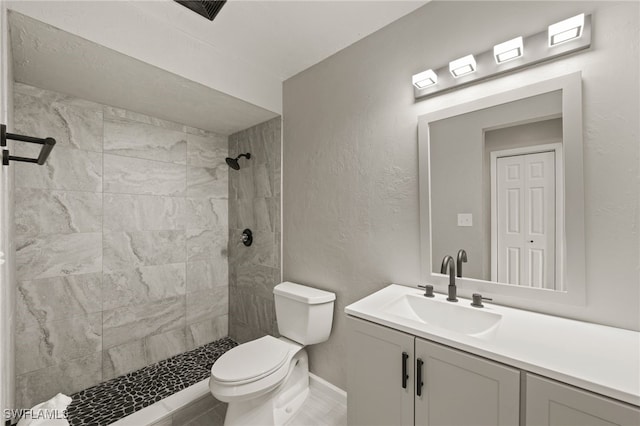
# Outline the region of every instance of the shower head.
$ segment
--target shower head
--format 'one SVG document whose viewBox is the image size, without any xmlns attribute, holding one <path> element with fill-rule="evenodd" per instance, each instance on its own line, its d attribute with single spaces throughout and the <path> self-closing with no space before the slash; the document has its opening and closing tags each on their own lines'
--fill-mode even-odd
<svg viewBox="0 0 640 426">
<path fill-rule="evenodd" d="M 241 154 L 234 158 L 227 157 L 225 160 L 228 165 L 233 169 L 235 170 L 239 170 L 240 168 L 239 161 L 238 163 L 239 158 L 244 157 L 248 159 L 252 158 L 250 153 L 245 153 L 247 154 Z"/>
</svg>

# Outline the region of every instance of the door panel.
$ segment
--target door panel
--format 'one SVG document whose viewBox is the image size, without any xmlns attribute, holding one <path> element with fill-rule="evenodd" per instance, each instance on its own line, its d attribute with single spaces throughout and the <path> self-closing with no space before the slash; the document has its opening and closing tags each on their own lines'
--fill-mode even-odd
<svg viewBox="0 0 640 426">
<path fill-rule="evenodd" d="M 416 382 L 422 379 L 423 385 L 422 397 L 416 396 L 415 405 L 416 425 L 445 426 L 507 425 L 511 426 L 519 424 L 519 403 L 520 375 L 519 370 L 418 338 L 416 338 L 415 358 L 424 361 L 422 378 L 416 376 Z"/>
<path fill-rule="evenodd" d="M 501 157 L 497 157 L 496 190 L 497 240 L 497 261 L 498 281 L 512 284 L 543 288 L 555 288 L 555 208 L 556 195 L 555 190 L 555 153 L 551 151 L 539 153 Z"/>
<path fill-rule="evenodd" d="M 526 395 L 526 426 L 605 426 L 618 425 L 635 426 L 640 425 L 640 408 L 635 407 L 615 401 L 611 399 L 531 374 L 527 374 Z"/>
<path fill-rule="evenodd" d="M 348 362 L 348 375 L 347 382 L 348 400 L 347 409 L 349 426 L 387 426 L 392 425 L 405 426 L 414 425 L 414 337 L 404 333 L 348 316 L 347 320 Z M 406 374 L 408 378 L 403 381 L 403 353 L 406 353 Z"/>
</svg>

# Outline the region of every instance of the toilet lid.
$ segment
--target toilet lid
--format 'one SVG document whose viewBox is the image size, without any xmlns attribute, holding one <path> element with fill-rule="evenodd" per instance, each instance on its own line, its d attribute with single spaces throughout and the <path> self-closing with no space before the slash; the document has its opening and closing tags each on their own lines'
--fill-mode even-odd
<svg viewBox="0 0 640 426">
<path fill-rule="evenodd" d="M 257 380 L 268 375 L 282 366 L 287 359 L 291 346 L 284 342 L 271 336 L 264 336 L 264 337 L 242 344 L 230 350 L 221 356 L 214 364 L 211 370 L 211 373 L 214 379 L 220 382 L 247 382 Z"/>
</svg>

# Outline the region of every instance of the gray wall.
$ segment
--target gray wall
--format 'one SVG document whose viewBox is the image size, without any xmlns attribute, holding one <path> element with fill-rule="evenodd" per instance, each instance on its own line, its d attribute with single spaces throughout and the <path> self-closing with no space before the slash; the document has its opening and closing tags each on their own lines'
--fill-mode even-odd
<svg viewBox="0 0 640 426">
<path fill-rule="evenodd" d="M 58 142 L 45 166 L 15 164 L 16 175 L 17 315 L 17 407 L 29 407 L 60 392 L 72 393 L 227 335 L 228 311 L 227 247 L 228 233 L 228 187 L 226 163 L 227 138 L 174 123 L 16 83 L 15 88 L 15 131 L 29 135 L 55 137 Z M 21 154 L 36 154 L 32 148 L 22 144 L 14 149 Z"/>
<path fill-rule="evenodd" d="M 273 287 L 281 281 L 280 255 L 281 239 L 281 176 L 280 170 L 281 158 L 281 118 L 279 117 L 234 134 L 229 137 L 229 154 L 234 157 L 241 153 L 251 152 L 251 160 L 240 159 L 240 170 L 229 170 L 229 264 L 230 312 L 229 335 L 238 342 L 245 342 L 267 334 L 278 335 L 274 308 Z M 244 246 L 240 240 L 242 231 L 246 228 L 252 229 L 254 238 L 253 245 L 249 247 Z"/>
<path fill-rule="evenodd" d="M 482 279 L 490 279 L 490 171 L 488 167 L 490 163 L 485 151 L 484 130 L 515 123 L 521 123 L 532 119 L 561 114 L 562 108 L 561 92 L 557 91 L 437 121 L 430 124 L 431 183 L 432 219 L 432 267 L 434 272 L 439 273 L 442 259 L 447 254 L 455 256 L 460 248 L 467 250 L 468 260 L 463 269 L 464 276 Z M 457 213 L 472 213 L 473 227 L 457 227 Z"/>
<path fill-rule="evenodd" d="M 520 85 L 526 79 L 543 79 L 581 70 L 583 77 L 587 306 L 548 306 L 548 312 L 590 321 L 638 330 L 640 289 L 638 272 L 639 246 L 638 134 L 639 130 L 638 26 L 639 4 L 632 2 L 433 2 L 284 82 L 283 173 L 283 278 L 337 292 L 334 327 L 329 342 L 309 347 L 311 371 L 341 387 L 346 385 L 346 350 L 344 306 L 393 282 L 417 285 L 420 275 L 417 121 L 419 115 Z M 414 102 L 410 76 L 427 68 L 437 67 L 466 54 L 485 51 L 498 42 L 544 30 L 549 24 L 582 12 L 594 14 L 593 48 L 575 55 L 423 101 Z"/>
</svg>

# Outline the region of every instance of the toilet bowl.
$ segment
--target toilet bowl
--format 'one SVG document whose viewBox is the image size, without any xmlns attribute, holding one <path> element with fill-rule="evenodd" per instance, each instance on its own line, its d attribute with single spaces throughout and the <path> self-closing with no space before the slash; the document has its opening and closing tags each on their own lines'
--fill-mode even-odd
<svg viewBox="0 0 640 426">
<path fill-rule="evenodd" d="M 225 426 L 257 425 L 266 426 L 274 426 L 283 425 L 296 413 L 307 397 L 309 390 L 308 355 L 303 347 L 327 340 L 330 334 L 335 296 L 333 293 L 315 289 L 285 281 L 274 288 L 274 294 L 279 331 L 282 337 L 265 336 L 233 348 L 221 356 L 212 366 L 209 384 L 212 395 L 219 400 L 229 404 L 225 418 Z"/>
</svg>

